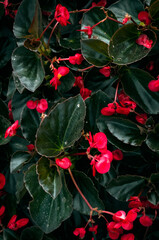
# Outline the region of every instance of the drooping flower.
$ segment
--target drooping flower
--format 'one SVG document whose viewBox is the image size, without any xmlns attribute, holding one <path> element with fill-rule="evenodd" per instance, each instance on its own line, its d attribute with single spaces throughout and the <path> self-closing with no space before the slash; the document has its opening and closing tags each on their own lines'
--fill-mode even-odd
<svg viewBox="0 0 159 240">
<path fill-rule="evenodd" d="M 75 82 L 73 86 L 73 87 L 77 86 L 81 89 L 82 88 L 84 88 L 84 81 L 82 76 L 78 76 L 76 77 L 75 78 Z"/>
<path fill-rule="evenodd" d="M 138 208 L 142 207 L 142 204 L 139 198 L 140 197 L 135 196 L 131 196 L 129 200 L 128 199 L 129 203 L 128 207 L 131 208 Z"/>
<path fill-rule="evenodd" d="M 138 18 L 142 23 L 143 21 L 145 25 L 149 25 L 151 22 L 151 20 L 149 16 L 149 13 L 145 11 L 141 11 L 140 13 L 139 11 Z"/>
<path fill-rule="evenodd" d="M 105 67 L 104 67 L 99 70 L 99 72 L 105 76 L 105 77 L 109 77 L 111 72 L 111 67 L 109 66 Z"/>
<path fill-rule="evenodd" d="M 86 88 L 82 87 L 80 90 L 80 95 L 82 96 L 83 100 L 87 99 L 89 96 L 90 98 L 90 96 L 92 92 L 92 91 Z"/>
<path fill-rule="evenodd" d="M 146 113 L 142 113 L 144 114 L 140 114 L 140 116 L 138 115 L 136 115 L 136 121 L 144 125 L 146 123 L 147 119 L 148 118 Z"/>
<path fill-rule="evenodd" d="M 149 90 L 154 91 L 152 92 L 156 92 L 159 91 L 159 74 L 157 77 L 157 80 L 151 80 L 148 85 Z"/>
<path fill-rule="evenodd" d="M 114 103 L 109 103 L 108 106 L 101 109 L 101 114 L 105 116 L 110 116 L 114 114 L 115 114 L 116 110 L 115 109 L 116 107 Z"/>
<path fill-rule="evenodd" d="M 89 26 L 85 26 L 84 29 L 78 30 L 79 31 L 86 33 L 88 36 L 88 38 L 92 38 L 91 37 L 93 33 L 93 27 Z"/>
<path fill-rule="evenodd" d="M 57 22 L 59 22 L 62 26 L 66 26 L 69 22 L 68 19 L 69 21 L 70 15 L 68 9 L 60 4 L 59 3 L 56 7 L 55 12 L 54 18 L 55 18 Z"/>
<path fill-rule="evenodd" d="M 136 43 L 139 45 L 141 45 L 149 49 L 152 47 L 153 41 L 154 40 L 150 40 L 146 34 L 141 34 L 137 40 L 136 38 Z"/>
<path fill-rule="evenodd" d="M 56 164 L 60 167 L 64 169 L 66 169 L 70 168 L 72 164 L 69 158 L 65 157 L 66 158 L 58 159 L 57 157 L 56 162 Z"/>
<path fill-rule="evenodd" d="M 6 139 L 9 135 L 11 137 L 15 135 L 18 128 L 20 127 L 19 122 L 17 119 L 14 124 L 13 124 L 6 130 L 4 138 L 5 137 Z"/>
<path fill-rule="evenodd" d="M 94 232 L 95 236 L 97 233 L 98 225 L 93 225 L 95 226 L 89 227 L 89 231 L 92 232 Z"/>
<path fill-rule="evenodd" d="M 85 236 L 86 232 L 85 228 L 76 228 L 73 233 L 75 236 L 79 236 L 80 239 L 83 239 Z"/>
<path fill-rule="evenodd" d="M 61 85 L 60 78 L 63 76 L 67 75 L 69 72 L 69 68 L 67 67 L 62 66 L 57 69 L 55 69 L 53 70 L 54 76 L 50 81 L 50 84 L 55 87 L 55 90 L 57 90 L 57 86 Z"/>
<path fill-rule="evenodd" d="M 112 221 L 113 222 L 108 223 L 107 226 L 108 233 L 110 238 L 114 240 L 117 240 L 119 238 L 120 234 L 124 233 L 123 232 L 123 229 L 117 226 L 117 223 Z"/>
<path fill-rule="evenodd" d="M 70 56 L 69 58 L 69 62 L 74 65 L 76 65 L 74 64 L 80 65 L 84 59 L 82 55 L 83 54 L 76 53 L 75 56 Z"/>
<path fill-rule="evenodd" d="M 8 228 L 14 231 L 18 230 L 18 229 L 23 227 L 28 224 L 29 220 L 28 218 L 23 218 L 17 221 L 16 222 L 17 216 L 18 215 L 13 215 L 9 222 L 7 226 Z"/>
<path fill-rule="evenodd" d="M 6 181 L 5 177 L 1 172 L 0 174 L 0 190 L 4 188 Z"/>
<path fill-rule="evenodd" d="M 148 227 L 152 225 L 153 223 L 152 219 L 148 216 L 147 216 L 144 214 L 143 216 L 139 218 L 139 220 L 141 224 L 142 225 L 146 227 Z"/>
<path fill-rule="evenodd" d="M 121 150 L 117 149 L 112 152 L 113 156 L 113 159 L 119 161 L 123 159 L 123 154 Z"/>
<path fill-rule="evenodd" d="M 134 234 L 130 233 L 126 234 L 124 234 L 121 238 L 121 240 L 134 240 L 135 238 Z"/>
</svg>

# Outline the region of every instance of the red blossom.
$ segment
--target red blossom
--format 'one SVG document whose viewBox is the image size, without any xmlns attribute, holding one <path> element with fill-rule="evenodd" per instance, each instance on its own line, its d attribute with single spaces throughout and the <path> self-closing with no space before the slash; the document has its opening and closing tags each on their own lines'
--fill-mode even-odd
<svg viewBox="0 0 159 240">
<path fill-rule="evenodd" d="M 139 220 L 141 224 L 142 225 L 146 227 L 148 227 L 152 225 L 153 223 L 152 219 L 148 216 L 144 215 L 143 216 L 139 218 Z"/>
<path fill-rule="evenodd" d="M 100 0 L 98 3 L 92 2 L 92 7 L 90 8 L 98 6 L 101 7 L 105 7 L 107 3 L 107 1 L 105 0 Z"/>
<path fill-rule="evenodd" d="M 12 101 L 11 99 L 8 103 L 8 110 L 11 111 L 12 111 Z"/>
<path fill-rule="evenodd" d="M 102 108 L 101 113 L 102 115 L 109 116 L 113 115 L 116 111 L 115 108 L 116 107 L 114 103 L 110 103 L 109 102 L 108 107 L 106 107 Z"/>
<path fill-rule="evenodd" d="M 58 159 L 57 157 L 56 162 L 56 164 L 60 167 L 64 169 L 66 169 L 70 168 L 72 164 L 69 158 L 65 157 L 66 158 Z"/>
<path fill-rule="evenodd" d="M 61 82 L 59 81 L 61 77 L 67 75 L 69 72 L 69 68 L 67 67 L 62 66 L 57 69 L 55 69 L 53 70 L 54 76 L 50 81 L 50 84 L 55 87 L 55 90 L 57 90 L 57 86 L 61 85 Z"/>
<path fill-rule="evenodd" d="M 43 99 L 39 100 L 37 104 L 36 109 L 39 113 L 43 113 L 47 110 L 48 106 L 48 103 L 46 99 Z"/>
<path fill-rule="evenodd" d="M 131 208 L 137 208 L 142 207 L 142 204 L 139 198 L 140 197 L 135 196 L 131 196 L 129 200 L 128 199 L 129 203 L 128 207 Z"/>
<path fill-rule="evenodd" d="M 29 102 L 28 100 L 26 104 L 29 109 L 35 109 L 37 105 L 37 102 L 32 100 L 29 100 Z"/>
<path fill-rule="evenodd" d="M 126 14 L 123 20 L 122 21 L 123 24 L 125 24 L 129 21 L 131 20 L 131 16 L 127 14 Z"/>
<path fill-rule="evenodd" d="M 123 159 L 123 154 L 121 150 L 117 149 L 112 152 L 113 156 L 113 159 L 119 161 Z"/>
<path fill-rule="evenodd" d="M 5 177 L 1 172 L 0 174 L 0 190 L 4 188 L 6 181 Z"/>
<path fill-rule="evenodd" d="M 95 161 L 95 169 L 96 169 L 98 173 L 103 174 L 107 173 L 110 169 L 111 163 L 111 161 L 107 158 L 103 156 L 102 155 L 96 163 Z"/>
<path fill-rule="evenodd" d="M 83 239 L 85 236 L 86 232 L 85 228 L 76 228 L 73 233 L 75 236 L 79 236 L 80 239 Z"/>
<path fill-rule="evenodd" d="M 134 234 L 130 233 L 126 234 L 124 234 L 121 238 L 121 240 L 134 240 L 135 238 Z"/>
<path fill-rule="evenodd" d="M 84 29 L 78 30 L 79 31 L 84 32 L 88 35 L 88 39 L 89 37 L 90 39 L 93 33 L 93 27 L 89 26 L 85 26 Z"/>
<path fill-rule="evenodd" d="M 76 77 L 75 78 L 75 82 L 73 86 L 73 87 L 77 86 L 81 89 L 82 88 L 84 88 L 84 82 L 82 76 L 78 76 Z"/>
<path fill-rule="evenodd" d="M 7 226 L 8 228 L 14 231 L 18 230 L 18 229 L 23 227 L 28 224 L 29 220 L 28 218 L 23 218 L 17 221 L 16 222 L 17 216 L 18 215 L 13 215 L 9 222 Z"/>
<path fill-rule="evenodd" d="M 116 222 L 113 222 L 113 221 L 109 223 L 108 222 L 107 227 L 108 233 L 110 238 L 114 240 L 118 239 L 120 235 L 121 233 L 122 235 L 123 231 L 120 227 L 117 226 Z"/>
<path fill-rule="evenodd" d="M 89 96 L 90 98 L 90 96 L 92 92 L 92 91 L 86 88 L 82 87 L 80 90 L 80 93 L 83 99 L 84 100 L 88 98 Z"/>
<path fill-rule="evenodd" d="M 149 25 L 151 22 L 151 20 L 149 16 L 149 13 L 145 11 L 141 11 L 140 13 L 139 11 L 138 18 L 140 21 L 145 23 L 145 25 Z"/>
<path fill-rule="evenodd" d="M 5 211 L 5 206 L 1 206 L 0 211 L 0 216 L 1 218 L 4 213 Z"/>
<path fill-rule="evenodd" d="M 96 148 L 101 152 L 103 152 L 104 149 L 104 151 L 107 150 L 107 139 L 106 135 L 102 132 L 99 132 L 97 133 L 93 136 L 94 148 Z"/>
<path fill-rule="evenodd" d="M 5 137 L 6 139 L 9 135 L 11 137 L 15 135 L 16 134 L 16 130 L 21 126 L 17 124 L 19 124 L 19 122 L 17 119 L 14 124 L 13 124 L 6 130 L 4 138 Z"/>
<path fill-rule="evenodd" d="M 36 147 L 32 144 L 28 144 L 30 145 L 27 145 L 28 151 L 33 151 L 35 148 Z"/>
<path fill-rule="evenodd" d="M 119 114 L 128 115 L 130 112 L 130 108 L 122 107 L 118 105 L 117 104 L 116 112 Z"/>
<path fill-rule="evenodd" d="M 69 62 L 74 65 L 76 65 L 74 64 L 80 65 L 84 59 L 82 55 L 82 54 L 77 53 L 77 54 L 74 55 L 76 56 L 70 56 L 69 58 Z"/>
<path fill-rule="evenodd" d="M 141 45 L 149 49 L 152 47 L 153 41 L 154 40 L 149 40 L 148 36 L 145 34 L 141 34 L 137 40 L 136 41 L 137 44 L 140 45 Z"/>
<path fill-rule="evenodd" d="M 149 90 L 154 91 L 152 92 L 156 92 L 159 91 L 159 74 L 157 77 L 157 80 L 151 80 L 148 85 Z"/>
<path fill-rule="evenodd" d="M 99 70 L 99 72 L 105 76 L 105 77 L 109 77 L 111 72 L 111 67 L 109 66 L 105 67 L 104 67 Z"/>
<path fill-rule="evenodd" d="M 144 125 L 146 123 L 148 116 L 147 118 L 147 114 L 143 113 L 144 114 L 140 114 L 140 116 L 138 115 L 136 115 L 136 121 Z"/>
<path fill-rule="evenodd" d="M 66 26 L 69 22 L 70 15 L 66 7 L 65 7 L 60 4 L 59 3 L 56 7 L 55 12 L 54 18 L 55 18 L 57 22 L 59 22 L 62 26 Z"/>
<path fill-rule="evenodd" d="M 89 227 L 89 231 L 92 232 L 94 232 L 95 236 L 97 233 L 98 225 L 94 225 L 96 226 Z"/>
</svg>

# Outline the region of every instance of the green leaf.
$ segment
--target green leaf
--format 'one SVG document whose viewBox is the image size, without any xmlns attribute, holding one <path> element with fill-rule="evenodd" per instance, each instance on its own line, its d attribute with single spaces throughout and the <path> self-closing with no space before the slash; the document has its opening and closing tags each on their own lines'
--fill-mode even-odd
<svg viewBox="0 0 159 240">
<path fill-rule="evenodd" d="M 51 11 L 56 8 L 56 0 L 39 0 L 40 6 L 43 10 L 47 11 Z"/>
<path fill-rule="evenodd" d="M 69 99 L 61 103 L 57 104 L 57 105 L 43 121 L 40 126 L 37 133 L 36 147 L 39 154 L 47 156 L 52 157 L 59 155 L 60 153 L 64 151 L 64 149 L 71 146 L 80 138 L 83 127 L 85 115 L 85 105 L 83 100 L 80 95 L 77 96 Z"/>
<path fill-rule="evenodd" d="M 153 130 L 149 132 L 148 131 L 148 135 L 146 141 L 147 146 L 153 151 L 158 152 L 159 152 L 159 124 L 157 124 Z"/>
<path fill-rule="evenodd" d="M 159 192 L 159 173 L 153 173 L 150 178 L 150 181 L 154 186 L 157 193 Z"/>
<path fill-rule="evenodd" d="M 96 125 L 96 121 L 97 119 L 101 114 L 101 109 L 105 107 L 107 104 L 111 102 L 111 100 L 104 92 L 100 91 L 98 91 L 89 98 L 87 98 L 85 102 L 86 104 L 87 110 L 86 114 L 85 127 L 85 131 L 91 131 L 94 135 L 98 130 L 98 129 Z"/>
<path fill-rule="evenodd" d="M 158 0 L 154 2 L 153 3 L 150 7 L 149 9 L 149 13 L 152 19 L 154 20 L 158 27 L 159 27 L 159 0 Z"/>
<path fill-rule="evenodd" d="M 44 78 L 45 74 L 44 68 L 43 66 L 41 57 L 35 52 L 33 52 L 29 50 L 22 46 L 15 49 L 12 55 L 12 64 L 13 70 L 15 74 L 19 79 L 22 85 L 27 89 L 32 92 L 34 92 L 41 84 Z"/>
<path fill-rule="evenodd" d="M 27 152 L 26 152 L 19 151 L 15 152 L 12 156 L 10 164 L 10 169 L 11 173 L 13 173 L 20 169 L 23 165 L 23 164 L 27 162 L 31 159 L 31 155 Z"/>
<path fill-rule="evenodd" d="M 134 123 L 129 120 L 116 117 L 106 117 L 102 116 L 99 120 L 97 124 L 99 127 L 100 128 L 104 127 L 101 125 L 106 125 L 107 127 L 107 128 L 112 135 L 122 142 L 126 144 L 129 144 L 133 146 L 141 146 L 142 142 L 145 140 L 146 136 L 145 132 L 144 134 L 144 129 L 140 127 Z"/>
<path fill-rule="evenodd" d="M 54 200 L 60 192 L 61 190 L 62 185 L 61 178 L 59 171 L 55 165 L 50 166 L 50 160 L 44 157 L 42 157 L 38 162 L 37 167 L 37 171 L 39 178 L 39 182 L 45 192 L 51 195 L 51 196 Z"/>
<path fill-rule="evenodd" d="M 150 190 L 152 191 L 147 193 L 148 201 L 155 205 L 157 205 L 159 202 L 159 196 L 157 192 L 153 190 Z"/>
<path fill-rule="evenodd" d="M 7 130 L 10 125 L 11 125 L 9 120 L 4 117 L 0 115 L 0 145 L 2 145 L 6 144 L 10 141 L 11 137 L 8 136 L 7 138 L 4 138 L 6 130 Z"/>
<path fill-rule="evenodd" d="M 149 190 L 147 194 L 148 198 L 148 199 L 152 204 L 157 205 L 159 202 L 159 175 L 158 173 L 154 173 L 152 174 L 151 174 L 150 178 L 150 182 L 152 185 L 152 186 L 150 185 L 151 189 Z"/>
<path fill-rule="evenodd" d="M 14 24 L 13 29 L 14 35 L 18 38 L 38 38 L 40 35 L 42 31 L 41 27 L 42 25 L 42 19 L 40 7 L 38 1 L 39 0 L 23 0 L 21 4 L 18 9 L 18 11 L 16 15 Z"/>
<path fill-rule="evenodd" d="M 137 28 L 137 26 L 132 23 L 131 23 L 122 27 L 118 30 L 115 33 L 112 37 L 110 41 L 109 50 L 109 55 L 113 58 L 113 62 L 119 65 L 123 65 L 133 63 L 145 57 L 151 50 L 151 48 L 149 49 L 143 46 L 137 44 L 136 41 L 139 37 L 140 36 L 140 32 Z M 153 41 L 153 46 L 155 45 L 156 39 L 156 35 L 153 31 L 149 30 L 143 32 L 142 33 L 147 35 L 151 41 L 152 39 Z"/>
<path fill-rule="evenodd" d="M 144 11 L 144 7 L 140 0 L 122 0 L 118 1 L 110 6 L 109 8 L 115 15 L 121 23 L 124 18 L 126 14 L 132 15 L 131 16 L 133 19 L 134 20 L 138 23 L 140 22 L 138 19 L 138 14 L 140 11 Z"/>
<path fill-rule="evenodd" d="M 29 240 L 27 239 L 32 240 L 42 240 L 43 238 L 44 233 L 39 228 L 35 226 L 32 226 L 32 227 L 24 229 L 22 233 L 21 232 L 20 240 Z"/>
<path fill-rule="evenodd" d="M 149 90 L 148 85 L 149 82 L 155 78 L 148 73 L 140 69 L 134 68 L 125 68 L 122 73 L 121 75 L 121 79 L 124 90 L 128 96 L 130 96 L 145 112 L 151 114 L 155 114 L 159 113 L 159 103 L 158 105 L 159 93 L 157 92 L 153 92 Z"/>
<path fill-rule="evenodd" d="M 127 201 L 130 197 L 131 196 L 137 196 L 145 185 L 145 178 L 140 176 L 124 175 L 126 176 L 120 176 L 116 179 L 114 179 L 109 183 L 107 188 L 106 189 L 113 197 L 121 201 Z"/>
<path fill-rule="evenodd" d="M 35 136 L 38 128 L 40 124 L 41 118 L 40 120 L 40 115 L 37 111 L 36 109 L 29 109 L 26 105 L 23 109 L 21 116 L 21 127 L 23 136 L 29 141 L 29 142 L 34 143 L 35 139 Z"/>
<path fill-rule="evenodd" d="M 65 76 L 61 78 L 61 85 L 58 86 L 58 88 L 59 92 L 63 93 L 69 91 L 72 87 L 75 81 L 75 79 L 73 74 L 70 70 L 69 73 Z"/>
<path fill-rule="evenodd" d="M 114 33 L 115 33 L 118 28 L 118 23 L 115 22 L 111 20 L 107 19 L 107 20 L 102 23 L 101 23 L 98 25 L 93 29 L 93 33 L 91 37 L 93 39 L 97 39 L 109 44 L 110 39 Z M 106 16 L 104 12 L 101 8 L 102 7 L 95 7 L 83 14 L 81 29 L 84 29 L 86 25 L 87 26 L 92 26 L 104 19 Z M 106 9 L 105 9 L 110 17 L 116 19 L 115 15 L 110 11 Z M 88 39 L 88 35 L 82 32 L 81 31 L 82 39 Z"/>
<path fill-rule="evenodd" d="M 14 73 L 13 71 L 13 75 L 12 73 L 14 81 L 14 83 L 16 88 L 20 94 L 24 91 L 25 88 L 21 83 L 19 79 Z"/>
<path fill-rule="evenodd" d="M 117 177 L 117 175 L 114 168 L 111 166 L 110 170 L 108 170 L 110 171 L 104 174 L 99 174 L 97 171 L 96 174 L 95 178 L 97 179 L 98 183 L 104 187 L 106 187 L 109 183 L 109 182 Z"/>
<path fill-rule="evenodd" d="M 4 229 L 3 234 L 3 240 L 18 240 L 19 238 L 16 233 L 9 229 Z"/>
<path fill-rule="evenodd" d="M 98 193 L 93 183 L 90 178 L 85 175 L 84 173 L 76 171 L 73 171 L 73 175 L 76 181 L 78 186 L 85 197 L 93 208 L 96 208 L 96 206 L 99 210 L 104 208 L 103 204 L 99 197 Z M 90 209 L 85 202 L 77 190 L 74 188 L 73 194 L 74 202 L 74 209 L 78 211 L 83 214 L 89 215 L 90 213 Z M 94 212 L 94 216 L 95 215 L 98 213 Z"/>
<path fill-rule="evenodd" d="M 5 116 L 3 117 L 8 118 L 9 114 L 8 116 L 9 112 L 8 114 L 8 108 L 6 104 L 1 100 L 3 99 L 0 99 L 0 115 Z"/>
<path fill-rule="evenodd" d="M 63 185 L 60 194 L 53 201 L 53 198 L 43 190 L 38 181 L 38 176 L 36 173 L 36 166 L 34 165 L 26 172 L 25 179 L 25 185 L 26 187 L 33 199 L 30 203 L 29 206 L 30 213 L 33 220 L 45 233 L 49 233 L 51 232 L 60 226 L 63 221 L 70 217 L 70 216 L 72 212 L 72 199 L 71 195 L 66 186 L 66 185 L 63 173 L 61 174 L 62 178 L 62 181 Z"/>
<path fill-rule="evenodd" d="M 105 66 L 107 64 L 111 61 L 111 59 L 108 55 L 108 45 L 100 40 L 93 39 L 89 39 L 87 40 L 81 40 L 81 51 L 84 58 L 90 63 L 96 66 L 101 67 Z"/>
</svg>

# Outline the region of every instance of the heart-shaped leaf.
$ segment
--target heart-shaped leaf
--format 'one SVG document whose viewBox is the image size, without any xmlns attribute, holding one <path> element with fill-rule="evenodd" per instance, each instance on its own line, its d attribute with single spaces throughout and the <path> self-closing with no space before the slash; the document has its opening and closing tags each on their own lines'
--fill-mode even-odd
<svg viewBox="0 0 159 240">
<path fill-rule="evenodd" d="M 27 89 L 32 92 L 34 92 L 41 84 L 44 78 L 45 74 L 45 73 L 41 58 L 36 52 L 33 52 L 25 48 L 25 47 L 22 46 L 15 49 L 12 55 L 12 66 L 15 74 L 19 79 L 22 85 Z"/>
<path fill-rule="evenodd" d="M 75 141 L 76 141 L 80 138 L 82 129 L 83 127 L 85 115 L 85 105 L 83 100 L 80 95 L 77 96 L 69 99 L 61 103 L 57 104 L 57 105 L 43 121 L 40 126 L 37 133 L 36 147 L 39 154 L 44 155 L 49 157 L 53 157 L 59 155 L 64 149 L 73 145 Z"/>
<path fill-rule="evenodd" d="M 51 232 L 60 226 L 63 221 L 70 217 L 70 216 L 72 212 L 72 199 L 71 195 L 66 186 L 66 185 L 63 173 L 61 173 L 62 179 L 62 183 L 63 185 L 60 193 L 54 200 L 50 195 L 45 192 L 39 184 L 38 180 L 38 176 L 36 173 L 36 166 L 34 165 L 30 167 L 30 169 L 26 172 L 25 179 L 25 185 L 28 191 L 32 197 L 34 199 L 30 202 L 29 207 L 30 213 L 33 220 L 45 233 L 49 233 Z"/>
<path fill-rule="evenodd" d="M 60 174 L 56 166 L 54 165 L 50 166 L 50 160 L 44 157 L 43 157 L 38 161 L 37 168 L 37 172 L 39 176 L 39 182 L 43 189 L 45 191 L 50 194 L 53 199 L 55 199 L 60 192 L 61 190 L 62 185 L 61 178 Z"/>
</svg>

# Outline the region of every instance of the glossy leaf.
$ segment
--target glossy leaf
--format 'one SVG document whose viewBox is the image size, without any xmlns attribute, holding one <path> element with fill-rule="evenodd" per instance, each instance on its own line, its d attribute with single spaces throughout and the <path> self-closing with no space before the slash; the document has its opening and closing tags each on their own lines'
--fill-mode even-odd
<svg viewBox="0 0 159 240">
<path fill-rule="evenodd" d="M 115 170 L 112 166 L 108 172 L 104 174 L 99 174 L 97 171 L 96 174 L 95 178 L 97 179 L 98 183 L 102 185 L 104 187 L 106 187 L 109 183 L 109 182 L 117 177 L 117 175 Z"/>
<path fill-rule="evenodd" d="M 0 115 L 5 116 L 3 117 L 8 118 L 8 113 L 9 115 L 8 111 L 8 108 L 6 104 L 1 100 L 3 99 L 0 99 Z"/>
<path fill-rule="evenodd" d="M 15 86 L 19 93 L 21 94 L 24 90 L 25 88 L 21 83 L 18 77 L 13 73 L 13 77 Z"/>
<path fill-rule="evenodd" d="M 36 109 L 29 109 L 26 105 L 23 109 L 21 116 L 21 127 L 23 135 L 29 142 L 34 143 L 35 139 L 35 136 L 38 128 L 40 124 L 41 118 L 40 120 L 40 115 L 37 111 Z"/>
<path fill-rule="evenodd" d="M 159 93 L 157 92 L 153 92 L 149 90 L 148 85 L 149 82 L 155 78 L 148 73 L 140 69 L 134 68 L 125 68 L 122 73 L 121 75 L 121 79 L 124 90 L 128 96 L 129 96 L 146 112 L 150 114 L 155 114 L 159 113 L 159 103 L 158 105 Z"/>
<path fill-rule="evenodd" d="M 101 23 L 98 25 L 93 29 L 93 33 L 91 37 L 93 39 L 97 39 L 109 44 L 110 39 L 114 33 L 115 33 L 118 28 L 118 23 L 115 22 L 111 20 L 107 19 L 107 20 L 102 23 Z M 102 8 L 100 7 L 95 7 L 84 13 L 82 20 L 81 27 L 81 29 L 84 29 L 86 25 L 87 26 L 92 26 L 104 19 L 106 16 Z M 115 15 L 110 11 L 106 9 L 104 10 L 107 11 L 109 16 L 112 18 L 116 19 Z M 82 32 L 81 31 L 82 37 L 82 39 L 88 39 L 88 35 Z"/>
<path fill-rule="evenodd" d="M 149 49 L 143 46 L 137 44 L 136 41 L 140 35 L 140 31 L 136 28 L 138 27 L 132 23 L 131 23 L 122 27 L 118 30 L 115 33 L 112 37 L 110 41 L 109 50 L 109 55 L 113 58 L 113 62 L 119 65 L 123 65 L 133 63 L 145 57 L 151 50 L 151 48 Z M 148 31 L 144 31 L 143 34 L 145 34 L 150 38 L 148 39 L 153 40 L 153 47 L 156 41 L 156 36 L 154 32 L 149 30 Z"/>
<path fill-rule="evenodd" d="M 36 147 L 39 154 L 47 156 L 56 156 L 60 154 L 66 148 L 71 146 L 79 139 L 81 135 L 81 131 L 83 127 L 85 115 L 85 105 L 80 95 L 77 96 L 69 99 L 61 103 L 57 104 L 57 105 L 43 121 L 40 126 L 37 133 Z"/>
<path fill-rule="evenodd" d="M 121 201 L 127 201 L 130 197 L 131 196 L 137 196 L 143 188 L 145 185 L 145 180 L 144 178 L 139 176 L 126 175 L 124 176 L 120 176 L 116 179 L 114 179 L 109 183 L 107 188 L 106 189 L 113 197 Z"/>
<path fill-rule="evenodd" d="M 65 180 L 63 174 L 62 175 L 62 182 L 63 184 L 62 189 L 59 195 L 53 201 L 53 198 L 43 190 L 38 181 L 38 176 L 36 173 L 36 167 L 34 164 L 27 172 L 25 176 L 25 185 L 26 187 L 33 199 L 30 203 L 29 206 L 30 213 L 33 220 L 45 233 L 49 233 L 51 232 L 60 226 L 63 221 L 67 219 L 71 215 L 72 211 L 72 199 L 71 195 L 66 186 Z"/>
<path fill-rule="evenodd" d="M 15 74 L 19 79 L 22 85 L 27 89 L 32 92 L 34 92 L 41 84 L 44 78 L 45 74 L 41 58 L 36 52 L 33 52 L 29 50 L 22 46 L 15 49 L 12 55 L 12 66 Z"/>
<path fill-rule="evenodd" d="M 6 144 L 10 141 L 11 137 L 7 136 L 9 137 L 5 138 L 4 139 L 5 133 L 7 129 L 11 124 L 10 121 L 1 115 L 0 116 L 0 145 L 2 145 Z"/>
<path fill-rule="evenodd" d="M 19 238 L 17 234 L 13 231 L 9 229 L 4 229 L 3 234 L 3 240 L 18 240 Z"/>
<path fill-rule="evenodd" d="M 43 234 L 42 230 L 35 226 L 32 227 L 24 229 L 20 237 L 20 240 L 29 240 L 27 239 L 32 240 L 42 240 L 43 238 L 44 232 Z"/>
<path fill-rule="evenodd" d="M 108 45 L 100 40 L 93 39 L 89 39 L 87 40 L 81 40 L 81 51 L 83 56 L 88 62 L 96 66 L 100 67 L 104 66 L 110 62 L 111 60 L 111 59 L 108 55 Z"/>
<path fill-rule="evenodd" d="M 98 193 L 93 183 L 90 178 L 85 175 L 84 173 L 76 171 L 73 171 L 73 175 L 81 191 L 84 195 L 93 208 L 98 207 L 99 210 L 104 208 L 103 204 L 98 195 Z M 74 187 L 73 195 L 74 199 L 74 209 L 78 211 L 83 214 L 89 215 L 90 214 L 90 210 L 89 208 L 81 196 Z M 94 216 L 95 215 L 98 213 L 94 212 Z"/>
<path fill-rule="evenodd" d="M 61 78 L 61 85 L 58 86 L 58 88 L 59 92 L 63 93 L 69 91 L 72 87 L 75 81 L 74 75 L 73 75 L 71 71 L 69 71 L 69 73 L 65 76 Z"/>
<path fill-rule="evenodd" d="M 10 169 L 11 173 L 13 173 L 20 169 L 23 165 L 24 164 L 30 160 L 31 159 L 31 155 L 27 152 L 26 152 L 19 151 L 15 152 L 12 156 L 10 163 Z"/>
<path fill-rule="evenodd" d="M 62 185 L 61 178 L 59 171 L 55 165 L 50 166 L 50 160 L 46 158 L 42 157 L 38 162 L 37 167 L 37 171 L 39 178 L 39 182 L 45 192 L 51 195 L 51 196 L 54 200 L 60 192 L 61 190 Z"/>
<path fill-rule="evenodd" d="M 159 0 L 158 0 L 154 2 L 153 2 L 149 9 L 149 12 L 151 17 L 159 27 Z"/>
<path fill-rule="evenodd" d="M 147 145 L 152 151 L 159 152 L 159 124 L 157 124 L 153 130 L 148 133 L 148 138 L 147 136 L 146 143 Z"/>
<path fill-rule="evenodd" d="M 42 25 L 41 12 L 39 5 L 38 0 L 23 0 L 21 4 L 18 9 L 18 11 L 16 15 L 14 24 L 13 29 L 13 31 L 16 37 L 19 38 L 37 38 L 39 37 L 41 32 L 42 32 L 41 25 Z"/>
</svg>

